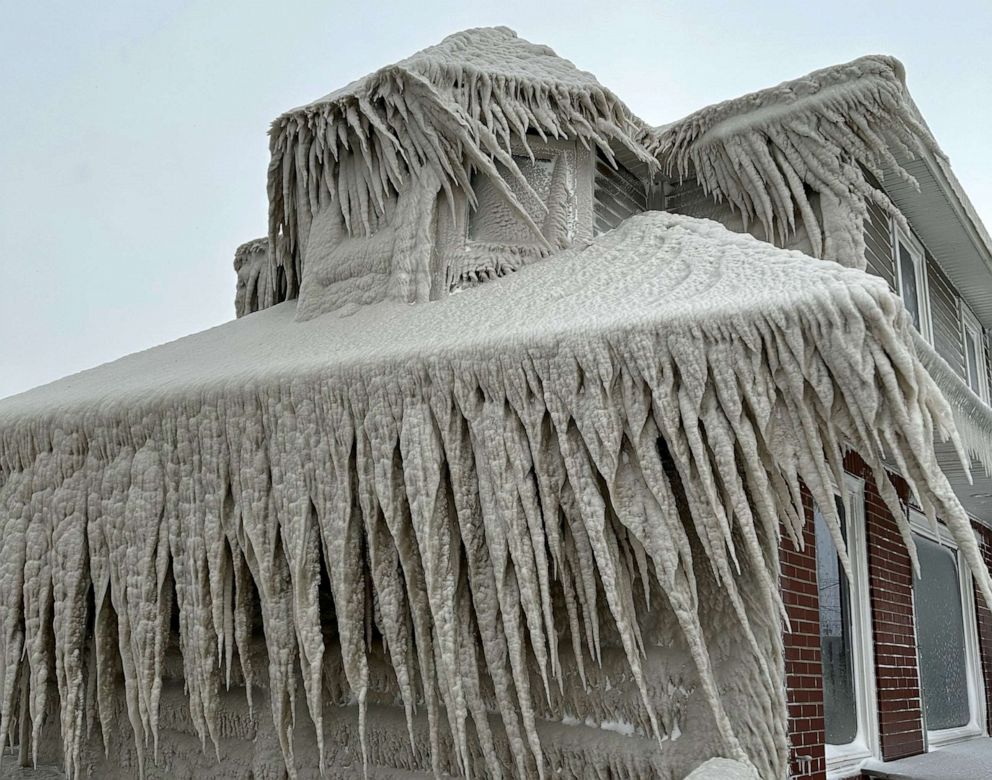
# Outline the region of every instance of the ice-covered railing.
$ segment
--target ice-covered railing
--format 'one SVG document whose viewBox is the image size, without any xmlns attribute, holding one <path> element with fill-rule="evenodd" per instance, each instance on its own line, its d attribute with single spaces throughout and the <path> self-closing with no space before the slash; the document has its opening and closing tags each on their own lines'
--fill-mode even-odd
<svg viewBox="0 0 992 780">
<path fill-rule="evenodd" d="M 892 154 L 893 147 L 910 155 L 924 154 L 943 155 L 908 95 L 902 63 L 888 56 L 867 56 L 842 65 L 819 70 L 799 79 L 702 109 L 677 122 L 659 129 L 654 152 L 670 175 L 695 178 L 715 199 L 727 201 L 746 221 L 760 222 L 769 241 L 783 245 L 801 220 L 815 256 L 865 268 L 864 223 L 869 202 L 876 203 L 903 225 L 906 220 L 885 194 L 867 179 L 865 169 L 881 182 L 886 167 L 910 179 Z"/>
<path fill-rule="evenodd" d="M 935 458 L 935 441 L 956 436 L 951 408 L 918 358 L 906 309 L 880 279 L 730 232 L 713 222 L 652 212 L 633 217 L 583 250 L 571 249 L 495 282 L 427 306 L 394 305 L 341 318 L 295 322 L 288 303 L 0 403 L 0 731 L 38 743 L 54 667 L 66 767 L 76 774 L 87 722 L 112 735 L 118 663 L 140 763 L 154 759 L 159 735 L 159 703 L 174 584 L 179 646 L 191 718 L 204 745 L 217 740 L 219 690 L 237 662 L 248 682 L 263 680 L 249 653 L 249 595 L 257 591 L 267 652 L 269 704 L 286 765 L 294 772 L 294 706 L 299 667 L 306 705 L 323 749 L 325 627 L 320 602 L 322 572 L 326 572 L 345 683 L 359 709 L 362 750 L 368 755 L 366 713 L 372 643 L 392 670 L 406 715 L 426 711 L 434 770 L 540 777 L 547 769 L 536 713 L 565 718 L 562 691 L 575 701 L 605 693 L 582 690 L 609 637 L 624 661 L 635 703 L 629 717 L 660 738 L 670 733 L 670 707 L 645 662 L 660 642 L 675 643 L 691 660 L 713 723 L 702 733 L 659 744 L 658 774 L 685 748 L 752 764 L 761 777 L 782 777 L 787 766 L 778 553 L 780 528 L 798 541 L 804 522 L 802 483 L 822 509 L 847 566 L 832 485 L 842 481 L 845 449 L 862 454 L 912 553 L 912 535 L 884 464 L 896 465 L 927 514 L 945 521 L 988 601 L 992 590 L 970 523 Z M 657 615 L 670 615 L 667 631 L 657 634 Z"/>
<path fill-rule="evenodd" d="M 484 173 L 540 239 L 543 234 L 514 194 L 501 169 L 517 180 L 527 193 L 532 191 L 512 158 L 511 143 L 527 143 L 528 133 L 544 138 L 567 138 L 598 149 L 612 161 L 614 144 L 624 147 L 652 168 L 657 163 L 645 150 L 648 129 L 615 95 L 547 47 L 524 42 L 512 31 L 503 27 L 465 30 L 400 62 L 381 69 L 321 99 L 278 117 L 270 131 L 270 161 L 268 177 L 269 229 L 279 300 L 295 298 L 300 288 L 303 239 L 323 199 L 337 203 L 349 232 L 367 236 L 386 212 L 386 203 L 424 171 L 440 192 L 463 191 L 472 203 L 471 171 Z"/>
</svg>

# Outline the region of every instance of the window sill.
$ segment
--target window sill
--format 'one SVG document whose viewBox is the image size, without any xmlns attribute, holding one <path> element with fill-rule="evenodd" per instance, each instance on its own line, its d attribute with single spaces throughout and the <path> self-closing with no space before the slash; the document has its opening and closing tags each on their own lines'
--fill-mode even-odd
<svg viewBox="0 0 992 780">
<path fill-rule="evenodd" d="M 827 780 L 843 780 L 859 773 L 864 763 L 873 756 L 871 752 L 863 743 L 856 742 L 846 746 L 826 746 L 826 772 Z"/>
<path fill-rule="evenodd" d="M 953 744 L 984 736 L 986 731 L 975 723 L 971 723 L 963 727 L 927 732 L 927 738 L 928 750 L 938 750 L 942 747 Z"/>
</svg>

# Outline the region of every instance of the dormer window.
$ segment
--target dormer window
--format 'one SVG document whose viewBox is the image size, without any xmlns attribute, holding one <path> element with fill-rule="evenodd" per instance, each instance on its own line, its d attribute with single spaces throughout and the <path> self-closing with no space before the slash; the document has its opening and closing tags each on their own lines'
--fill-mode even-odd
<svg viewBox="0 0 992 780">
<path fill-rule="evenodd" d="M 893 229 L 893 241 L 896 269 L 896 279 L 899 293 L 915 327 L 928 342 L 932 343 L 932 334 L 929 307 L 929 298 L 926 271 L 925 257 L 922 247 L 912 234 L 894 224 Z"/>
</svg>

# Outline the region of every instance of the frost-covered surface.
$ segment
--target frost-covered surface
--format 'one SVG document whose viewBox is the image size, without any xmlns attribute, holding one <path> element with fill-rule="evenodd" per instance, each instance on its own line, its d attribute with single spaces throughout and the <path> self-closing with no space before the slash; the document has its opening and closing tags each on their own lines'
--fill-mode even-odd
<svg viewBox="0 0 992 780">
<path fill-rule="evenodd" d="M 235 301 L 236 316 L 240 317 L 269 307 L 277 303 L 272 267 L 269 257 L 269 242 L 267 238 L 259 238 L 245 243 L 238 247 L 235 253 L 234 268 L 237 275 L 237 283 Z"/>
<path fill-rule="evenodd" d="M 865 172 L 881 181 L 884 169 L 906 176 L 893 153 L 929 154 L 943 164 L 944 158 L 907 92 L 902 64 L 890 57 L 869 56 L 701 110 L 680 121 L 653 131 L 593 77 L 545 47 L 526 42 L 504 27 L 467 30 L 276 119 L 271 129 L 268 183 L 270 252 L 263 299 L 275 302 L 311 295 L 299 312 L 303 318 L 337 308 L 393 300 L 421 302 L 443 295 L 431 274 L 491 278 L 493 257 L 466 268 L 434 269 L 437 209 L 457 212 L 465 201 L 474 209 L 473 174 L 477 172 L 534 238 L 526 254 L 539 257 L 562 248 L 548 231 L 559 220 L 533 192 L 513 157 L 515 145 L 533 157 L 529 139 L 564 139 L 601 150 L 612 161 L 614 148 L 625 148 L 653 172 L 660 167 L 672 175 L 697 178 L 709 195 L 737 211 L 746 231 L 759 224 L 768 240 L 786 247 L 797 230 L 812 255 L 864 268 L 864 225 L 869 200 L 877 202 L 900 223 L 904 218 Z M 493 249 L 493 254 L 514 271 L 524 261 Z M 305 279 L 308 252 L 321 264 Z"/>
<path fill-rule="evenodd" d="M 272 242 L 279 301 L 297 297 L 302 277 L 302 261 L 311 221 L 327 202 L 334 202 L 348 235 L 374 234 L 396 196 L 413 179 L 433 182 L 435 195 L 443 191 L 451 205 L 455 189 L 467 195 L 473 203 L 471 171 L 484 173 L 540 241 L 544 235 L 513 191 L 512 179 L 527 191 L 529 187 L 510 154 L 513 141 L 526 144 L 528 132 L 544 138 L 568 138 L 599 149 L 612 161 L 612 145 L 621 145 L 652 167 L 657 163 L 645 150 L 649 130 L 615 95 L 547 47 L 520 40 L 512 30 L 500 27 L 462 31 L 400 62 L 381 69 L 310 104 L 285 113 L 274 122 L 270 132 L 269 201 L 269 235 Z M 396 271 L 389 297 L 410 302 L 425 300 L 408 268 Z M 432 205 L 432 200 L 420 194 L 421 206 Z"/>
<path fill-rule="evenodd" d="M 685 780 L 759 780 L 758 776 L 751 767 L 733 760 L 722 758 L 713 758 L 698 767 L 686 776 Z"/>
<path fill-rule="evenodd" d="M 294 714 L 303 704 L 317 727 L 310 740 L 322 754 L 342 748 L 325 740 L 329 701 L 357 709 L 353 735 L 364 760 L 399 754 L 366 715 L 370 697 L 382 687 L 407 714 L 412 742 L 435 770 L 530 775 L 583 753 L 583 739 L 568 747 L 566 717 L 635 727 L 657 747 L 598 754 L 608 770 L 649 777 L 688 771 L 709 755 L 752 763 L 763 778 L 785 773 L 785 715 L 777 551 L 780 522 L 795 539 L 801 529 L 800 479 L 829 513 L 845 446 L 863 454 L 896 518 L 905 518 L 883 467 L 885 457 L 907 478 L 926 513 L 946 521 L 987 597 L 992 591 L 967 518 L 935 461 L 933 437 L 953 433 L 952 411 L 915 353 L 907 312 L 879 279 L 730 233 L 718 224 L 653 211 L 630 219 L 585 249 L 568 250 L 503 279 L 429 305 L 383 304 L 297 323 L 291 302 L 0 402 L 0 719 L 3 729 L 37 750 L 45 709 L 56 706 L 68 768 L 78 768 L 84 739 L 119 746 L 118 696 L 135 737 L 133 766 L 151 762 L 159 742 L 163 674 L 175 620 L 182 677 L 197 741 L 218 745 L 226 722 L 219 691 L 232 674 L 262 687 L 281 759 L 294 768 Z M 265 659 L 252 662 L 252 604 L 257 602 Z M 838 517 L 827 517 L 842 550 Z M 637 739 L 600 728 L 611 740 Z"/>
<path fill-rule="evenodd" d="M 891 148 L 944 158 L 906 91 L 904 67 L 894 57 L 866 56 L 846 64 L 823 69 L 778 86 L 704 108 L 675 123 L 659 128 L 655 152 L 666 169 L 681 176 L 694 175 L 711 195 L 727 201 L 747 219 L 760 222 L 769 240 L 784 244 L 801 219 L 815 256 L 864 268 L 864 225 L 868 201 L 874 201 L 901 223 L 904 219 L 885 194 L 866 179 L 865 169 L 881 180 L 883 167 L 902 173 Z M 811 198 L 812 192 L 820 196 L 815 204 Z"/>
<path fill-rule="evenodd" d="M 872 759 L 867 762 L 864 769 L 871 772 L 871 777 L 882 778 L 889 780 L 975 780 L 988 777 L 992 774 L 992 739 L 985 737 L 979 737 L 939 748 L 923 754 L 888 762 Z"/>
<path fill-rule="evenodd" d="M 992 477 L 992 408 L 969 387 L 959 373 L 952 369 L 930 344 L 914 331 L 914 341 L 921 360 L 945 396 L 953 411 L 955 424 L 965 451 L 979 461 L 988 476 Z"/>
</svg>

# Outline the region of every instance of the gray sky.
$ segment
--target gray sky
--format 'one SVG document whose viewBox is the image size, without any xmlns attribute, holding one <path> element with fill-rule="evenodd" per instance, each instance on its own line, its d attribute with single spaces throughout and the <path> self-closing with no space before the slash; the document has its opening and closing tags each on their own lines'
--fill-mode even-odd
<svg viewBox="0 0 992 780">
<path fill-rule="evenodd" d="M 505 24 L 532 41 L 549 45 L 617 93 L 639 116 L 654 124 L 668 122 L 706 105 L 869 53 L 893 53 L 905 62 L 911 91 L 985 222 L 992 227 L 992 4 L 991 0 L 777 2 L 677 2 L 465 0 L 461 2 L 305 2 L 114 0 L 29 3 L 6 0 L 0 36 L 0 397 L 233 318 L 233 250 L 239 243 L 266 233 L 267 125 L 276 115 L 466 27 Z"/>
</svg>

